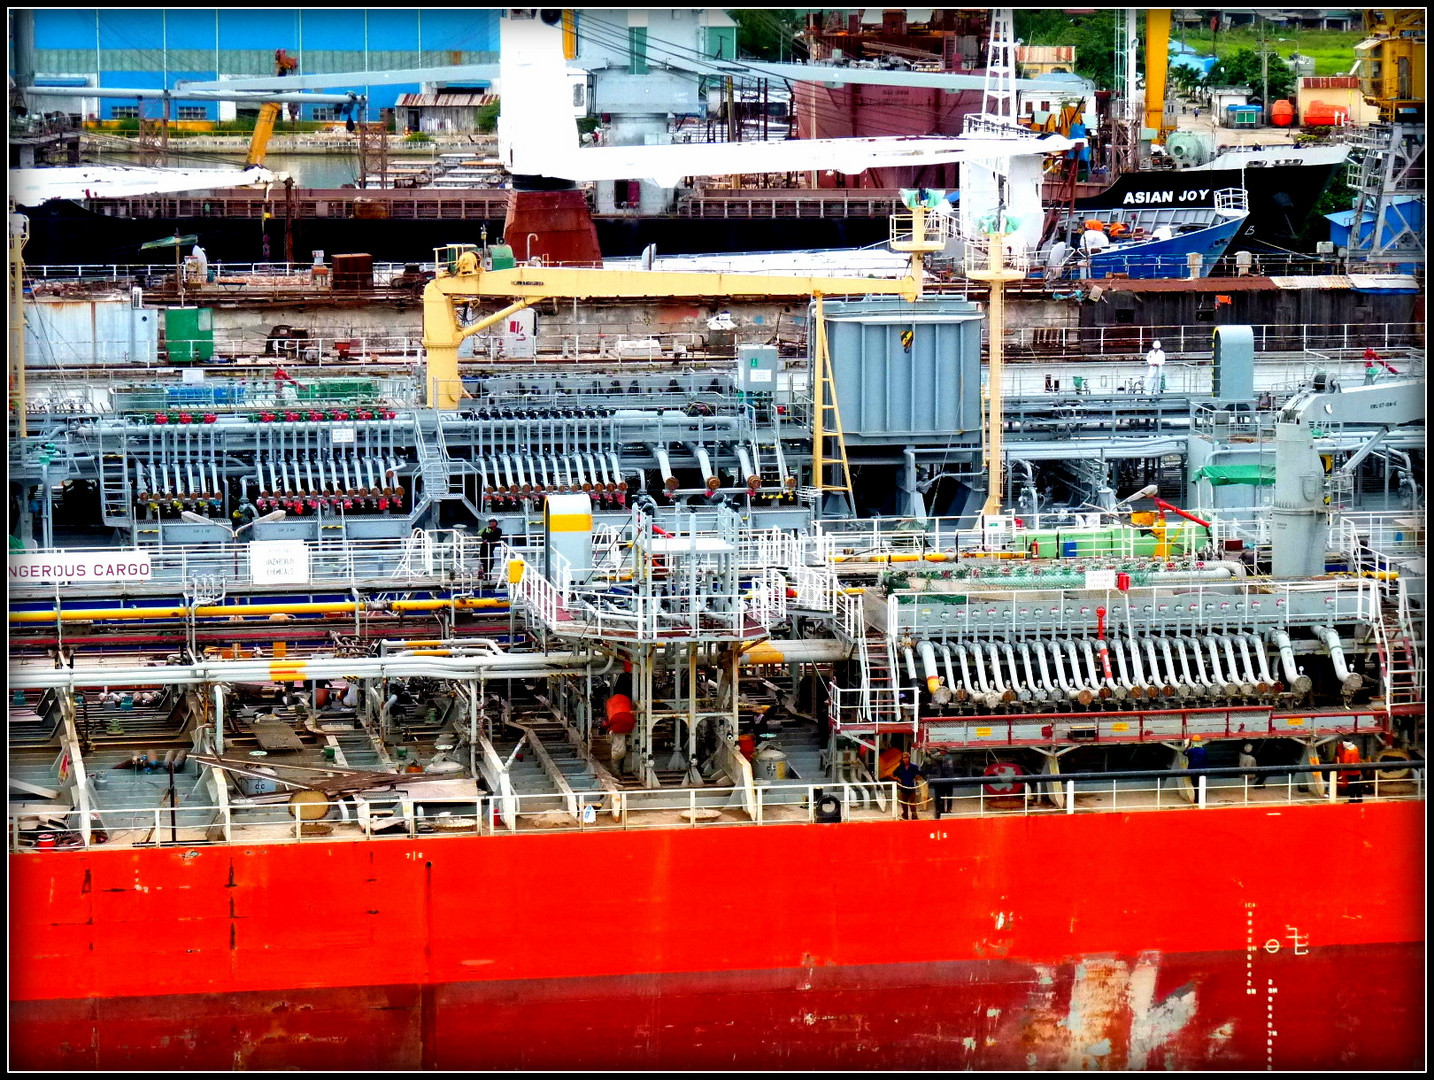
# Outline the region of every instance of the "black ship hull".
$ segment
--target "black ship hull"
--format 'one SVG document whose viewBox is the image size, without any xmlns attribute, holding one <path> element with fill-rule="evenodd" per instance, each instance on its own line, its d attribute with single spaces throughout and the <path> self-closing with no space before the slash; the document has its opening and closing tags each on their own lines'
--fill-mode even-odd
<svg viewBox="0 0 1434 1080">
<path fill-rule="evenodd" d="M 1246 191 L 1250 214 L 1226 250 L 1226 254 L 1244 250 L 1260 252 L 1296 249 L 1316 203 L 1328 187 L 1341 163 L 1252 165 L 1242 169 L 1144 171 L 1124 174 L 1102 193 L 1075 200 L 1077 210 L 1143 209 L 1150 207 L 1214 207 L 1215 192 L 1240 187 Z"/>
</svg>

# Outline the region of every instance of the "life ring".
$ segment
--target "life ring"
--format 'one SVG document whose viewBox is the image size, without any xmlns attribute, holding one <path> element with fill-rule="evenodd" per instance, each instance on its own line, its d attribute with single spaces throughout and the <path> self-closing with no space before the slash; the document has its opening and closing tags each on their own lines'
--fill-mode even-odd
<svg viewBox="0 0 1434 1080">
<path fill-rule="evenodd" d="M 1024 787 L 1024 782 L 1019 779 L 1025 772 L 1018 764 L 1007 762 L 993 762 L 984 769 L 984 775 L 993 779 L 983 786 L 986 793 L 993 796 L 1008 796 L 1020 794 Z"/>
<path fill-rule="evenodd" d="M 1387 748 L 1378 752 L 1373 759 L 1377 762 L 1398 760 L 1407 761 L 1413 760 L 1411 754 L 1406 750 L 1395 748 Z M 1411 774 L 1411 769 L 1393 769 L 1389 770 L 1382 770 L 1377 774 L 1382 781 L 1395 781 L 1408 779 Z"/>
</svg>

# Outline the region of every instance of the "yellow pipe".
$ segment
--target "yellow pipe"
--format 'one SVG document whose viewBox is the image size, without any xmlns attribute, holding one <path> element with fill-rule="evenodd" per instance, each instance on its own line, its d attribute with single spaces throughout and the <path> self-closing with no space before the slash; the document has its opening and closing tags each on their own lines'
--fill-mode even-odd
<svg viewBox="0 0 1434 1080">
<path fill-rule="evenodd" d="M 277 614 L 352 614 L 356 607 L 367 608 L 350 601 L 342 602 L 201 606 L 194 609 L 195 618 L 239 616 L 265 616 Z M 58 612 L 62 622 L 119 621 L 176 618 L 184 618 L 189 610 L 182 606 L 169 607 L 84 609 Z M 462 610 L 485 608 L 508 608 L 507 601 L 495 598 L 469 598 L 453 600 L 400 600 L 391 602 L 387 610 L 406 612 L 433 611 L 452 607 Z M 52 609 L 48 611 L 30 611 L 10 612 L 10 623 L 52 623 L 58 614 Z"/>
</svg>

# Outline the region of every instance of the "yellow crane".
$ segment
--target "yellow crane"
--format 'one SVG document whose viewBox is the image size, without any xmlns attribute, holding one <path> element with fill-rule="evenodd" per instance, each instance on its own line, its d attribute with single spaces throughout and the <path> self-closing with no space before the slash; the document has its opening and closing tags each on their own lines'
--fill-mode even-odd
<svg viewBox="0 0 1434 1080">
<path fill-rule="evenodd" d="M 272 135 L 274 127 L 281 113 L 282 105 L 277 102 L 264 102 L 260 108 L 246 157 L 245 166 L 262 166 L 265 161 L 268 143 Z M 297 68 L 297 61 L 281 48 L 275 51 L 275 76 L 286 76 Z"/>
<path fill-rule="evenodd" d="M 1172 14 L 1170 9 L 1150 9 L 1146 13 L 1145 86 L 1145 111 L 1144 126 L 1155 131 L 1154 141 L 1163 144 L 1176 125 L 1166 120 L 1166 90 L 1169 56 L 1169 44 Z"/>
<path fill-rule="evenodd" d="M 1425 91 L 1425 9 L 1366 9 L 1362 14 L 1367 37 L 1355 46 L 1356 66 L 1363 96 L 1380 110 L 1380 119 L 1384 122 L 1422 122 Z"/>
</svg>

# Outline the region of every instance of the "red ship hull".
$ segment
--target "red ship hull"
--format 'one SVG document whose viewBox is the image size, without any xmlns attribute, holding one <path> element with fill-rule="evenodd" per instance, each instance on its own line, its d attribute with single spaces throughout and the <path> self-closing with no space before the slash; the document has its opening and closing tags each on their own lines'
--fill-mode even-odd
<svg viewBox="0 0 1434 1080">
<path fill-rule="evenodd" d="M 25 854 L 11 857 L 11 1065 L 33 1069 L 326 1068 L 1421 1068 L 1424 1054 L 1424 803 L 1373 804 L 726 828 Z"/>
</svg>

